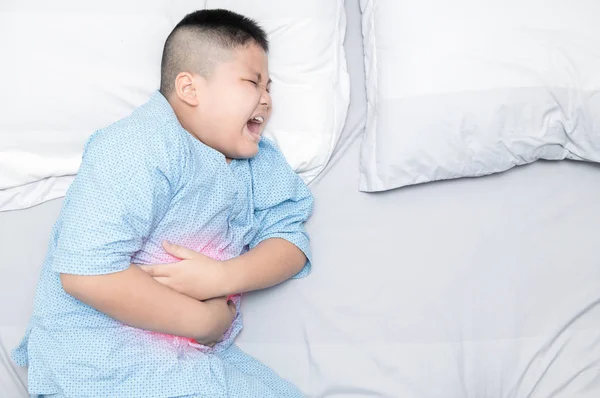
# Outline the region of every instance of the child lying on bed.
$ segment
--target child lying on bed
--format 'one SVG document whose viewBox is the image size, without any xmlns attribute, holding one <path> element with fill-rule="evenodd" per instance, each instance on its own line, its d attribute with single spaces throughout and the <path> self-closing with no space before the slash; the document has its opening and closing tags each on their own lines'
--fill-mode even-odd
<svg viewBox="0 0 600 398">
<path fill-rule="evenodd" d="M 22 343 L 13 351 L 13 359 L 22 366 L 29 365 L 29 393 L 61 397 L 294 397 L 302 395 L 294 386 L 232 344 L 242 325 L 238 293 L 269 287 L 292 277 L 307 275 L 310 266 L 309 241 L 302 225 L 312 210 L 312 195 L 272 142 L 260 137 L 271 113 L 270 82 L 267 61 L 268 44 L 264 31 L 253 21 L 226 10 L 192 12 L 175 27 L 164 45 L 160 90 L 128 117 L 93 134 L 87 143 L 78 175 L 67 194 L 58 220 L 53 228 L 47 256 L 36 293 L 33 315 Z M 156 266 L 135 265 L 164 263 Z"/>
</svg>

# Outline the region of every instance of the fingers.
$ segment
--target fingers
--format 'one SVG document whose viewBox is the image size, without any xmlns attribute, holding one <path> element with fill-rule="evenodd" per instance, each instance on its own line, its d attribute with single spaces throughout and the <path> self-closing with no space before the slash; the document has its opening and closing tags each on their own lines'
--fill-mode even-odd
<svg viewBox="0 0 600 398">
<path fill-rule="evenodd" d="M 208 304 L 215 305 L 222 305 L 222 304 L 227 302 L 227 301 L 226 297 L 215 297 L 202 301 Z"/>
<path fill-rule="evenodd" d="M 148 274 L 152 276 L 154 271 L 153 272 L 153 267 L 149 265 L 139 265 L 135 264 L 137 267 L 141 269 Z"/>
<path fill-rule="evenodd" d="M 230 319 L 228 323 L 227 329 L 231 328 L 231 324 L 235 318 L 235 316 L 237 312 L 236 306 L 234 302 L 230 300 L 227 301 L 227 305 L 230 315 Z M 224 334 L 220 337 L 218 341 L 205 344 L 203 345 L 205 345 L 212 348 L 213 347 L 217 344 L 223 341 L 225 337 L 225 331 Z M 215 300 L 222 300 L 225 298 L 218 298 L 216 299 L 212 299 Z"/>
<path fill-rule="evenodd" d="M 170 286 L 170 284 L 171 278 L 165 277 L 154 277 L 153 279 L 158 282 L 166 286 Z"/>
<path fill-rule="evenodd" d="M 192 250 L 179 245 L 173 244 L 167 241 L 162 241 L 162 245 L 166 252 L 177 258 L 187 260 L 197 257 L 200 254 Z"/>
<path fill-rule="evenodd" d="M 157 264 L 155 265 L 140 265 L 139 267 L 144 271 L 151 276 L 156 277 L 166 277 L 171 276 L 172 272 L 171 272 L 175 264 Z"/>
</svg>

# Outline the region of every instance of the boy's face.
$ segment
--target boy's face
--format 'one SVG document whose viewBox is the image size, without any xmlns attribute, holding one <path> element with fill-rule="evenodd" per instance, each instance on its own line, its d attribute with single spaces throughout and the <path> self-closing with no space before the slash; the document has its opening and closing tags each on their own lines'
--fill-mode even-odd
<svg viewBox="0 0 600 398">
<path fill-rule="evenodd" d="M 193 134 L 205 144 L 222 153 L 227 159 L 250 158 L 257 154 L 259 142 L 272 110 L 267 55 L 261 47 L 253 43 L 233 50 L 231 59 L 218 63 L 214 68 L 209 78 L 201 80 L 196 91 L 198 103 L 194 110 L 195 114 L 194 129 Z"/>
</svg>

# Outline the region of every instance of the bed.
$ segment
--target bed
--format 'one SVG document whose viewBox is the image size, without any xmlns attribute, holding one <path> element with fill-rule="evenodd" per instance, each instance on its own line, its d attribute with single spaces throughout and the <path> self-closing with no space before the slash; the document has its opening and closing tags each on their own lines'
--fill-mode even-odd
<svg viewBox="0 0 600 398">
<path fill-rule="evenodd" d="M 600 222 L 600 166 L 588 163 L 541 161 L 492 176 L 436 182 L 377 193 L 365 193 L 357 191 L 360 147 L 367 112 L 359 1 L 346 1 L 348 29 L 345 46 L 351 85 L 351 100 L 345 127 L 326 169 L 310 184 L 317 204 L 308 225 L 315 258 L 312 275 L 268 290 L 247 295 L 243 306 L 245 327 L 237 343 L 245 350 L 297 384 L 308 397 L 402 397 L 427 398 L 504 397 L 508 398 L 541 397 L 592 398 L 600 397 L 600 269 L 597 233 Z M 35 286 L 52 225 L 60 210 L 60 198 L 29 209 L 0 213 L 0 240 L 2 247 L 0 297 L 0 397 L 26 397 L 26 370 L 16 367 L 7 356 L 22 335 L 30 314 Z"/>
</svg>

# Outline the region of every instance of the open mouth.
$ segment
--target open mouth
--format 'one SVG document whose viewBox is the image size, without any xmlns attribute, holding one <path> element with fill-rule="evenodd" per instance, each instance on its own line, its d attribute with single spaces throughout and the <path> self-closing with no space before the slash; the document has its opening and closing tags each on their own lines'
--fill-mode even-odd
<svg viewBox="0 0 600 398">
<path fill-rule="evenodd" d="M 249 130 L 252 135 L 258 138 L 260 138 L 260 132 L 261 126 L 264 122 L 264 118 L 262 116 L 258 116 L 252 118 L 248 120 L 247 125 L 248 130 Z"/>
</svg>

